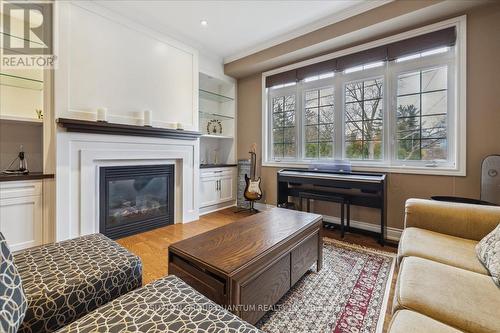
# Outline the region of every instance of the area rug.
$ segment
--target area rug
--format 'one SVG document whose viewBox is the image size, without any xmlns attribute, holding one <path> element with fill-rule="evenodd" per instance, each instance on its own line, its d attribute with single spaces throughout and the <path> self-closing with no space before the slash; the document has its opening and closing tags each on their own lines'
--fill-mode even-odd
<svg viewBox="0 0 500 333">
<path fill-rule="evenodd" d="M 395 254 L 370 249 L 360 246 L 325 238 L 323 248 L 323 269 L 318 273 L 314 270 L 310 270 L 295 285 L 256 326 L 265 332 L 285 332 L 289 333 L 320 332 L 378 333 L 383 331 L 383 324 L 395 263 Z"/>
</svg>

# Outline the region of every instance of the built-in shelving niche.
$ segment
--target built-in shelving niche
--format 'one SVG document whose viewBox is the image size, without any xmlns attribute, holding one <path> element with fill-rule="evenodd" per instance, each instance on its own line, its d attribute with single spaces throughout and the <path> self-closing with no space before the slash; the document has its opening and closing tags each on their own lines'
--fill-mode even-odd
<svg viewBox="0 0 500 333">
<path fill-rule="evenodd" d="M 231 80 L 225 80 L 200 73 L 199 80 L 199 120 L 201 136 L 200 153 L 200 161 L 204 164 L 208 163 L 213 164 L 214 162 L 228 164 L 235 163 L 235 121 L 236 113 L 235 92 L 235 83 Z M 210 121 L 217 123 L 218 122 L 222 128 L 222 133 L 214 133 L 207 128 Z"/>
<path fill-rule="evenodd" d="M 40 69 L 4 69 L 0 73 L 0 119 L 20 122 L 24 121 L 32 123 L 42 123 L 37 114 L 37 110 L 43 110 L 43 91 L 44 87 L 43 76 L 43 71 Z"/>
<path fill-rule="evenodd" d="M 31 172 L 43 172 L 43 120 L 37 114 L 36 110 L 43 110 L 43 101 L 44 89 L 43 70 L 39 69 L 28 69 L 22 68 L 10 69 L 2 68 L 0 74 L 0 169 L 3 170 L 9 167 L 10 162 L 15 159 L 19 151 L 20 146 L 22 145 L 28 162 L 28 167 Z M 13 169 L 18 165 L 12 165 Z"/>
</svg>

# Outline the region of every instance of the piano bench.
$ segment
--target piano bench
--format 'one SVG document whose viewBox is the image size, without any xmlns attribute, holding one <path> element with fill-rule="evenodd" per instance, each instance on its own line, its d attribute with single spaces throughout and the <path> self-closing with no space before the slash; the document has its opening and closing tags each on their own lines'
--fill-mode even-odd
<svg viewBox="0 0 500 333">
<path fill-rule="evenodd" d="M 333 195 L 325 194 L 320 194 L 315 192 L 305 191 L 300 191 L 299 194 L 299 210 L 302 210 L 302 203 L 303 199 L 306 199 L 306 211 L 310 213 L 310 199 L 315 200 L 322 201 L 339 203 L 341 208 L 341 219 L 340 217 L 341 225 L 341 236 L 343 239 L 345 232 L 345 224 L 344 222 L 346 219 L 348 231 L 350 227 L 350 201 L 348 197 L 337 194 L 331 194 Z M 344 206 L 346 206 L 347 212 L 347 216 L 345 220 L 344 213 Z"/>
</svg>

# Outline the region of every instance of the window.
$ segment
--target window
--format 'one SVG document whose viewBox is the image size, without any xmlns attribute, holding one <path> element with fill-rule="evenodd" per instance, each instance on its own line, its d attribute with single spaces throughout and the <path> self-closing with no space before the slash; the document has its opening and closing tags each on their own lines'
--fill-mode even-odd
<svg viewBox="0 0 500 333">
<path fill-rule="evenodd" d="M 295 131 L 296 127 L 295 120 L 295 95 L 284 95 L 275 97 L 272 100 L 272 121 L 273 143 L 273 156 L 276 158 L 291 158 L 296 156 L 296 135 Z"/>
<path fill-rule="evenodd" d="M 447 99 L 448 95 L 447 66 L 442 66 L 398 75 L 397 84 L 397 108 L 396 112 L 397 122 L 397 159 L 402 160 L 446 160 L 448 156 L 447 145 Z"/>
<path fill-rule="evenodd" d="M 460 96 L 465 94 L 464 83 L 458 81 L 464 74 L 464 53 L 459 42 L 465 38 L 463 22 L 458 19 L 451 28 L 435 30 L 423 35 L 411 36 L 369 49 L 331 59 L 271 75 L 270 81 L 266 75 L 266 119 L 264 164 L 279 166 L 283 163 L 304 166 L 318 160 L 349 159 L 354 167 L 385 170 L 393 168 L 407 172 L 439 173 L 440 169 L 449 174 L 463 174 L 465 148 L 463 144 L 464 128 L 464 103 Z M 425 49 L 427 41 L 433 46 Z M 457 39 L 456 30 L 461 32 Z M 379 57 L 386 57 L 382 62 Z"/>
<path fill-rule="evenodd" d="M 344 90 L 345 98 L 344 112 L 345 126 L 345 156 L 349 159 L 359 159 L 378 160 L 382 158 L 383 104 L 383 78 L 347 83 Z"/>
<path fill-rule="evenodd" d="M 304 124 L 305 136 L 305 158 L 310 159 L 314 159 L 333 158 L 334 126 L 334 90 L 332 86 L 327 88 L 311 90 L 305 92 L 305 119 Z"/>
</svg>

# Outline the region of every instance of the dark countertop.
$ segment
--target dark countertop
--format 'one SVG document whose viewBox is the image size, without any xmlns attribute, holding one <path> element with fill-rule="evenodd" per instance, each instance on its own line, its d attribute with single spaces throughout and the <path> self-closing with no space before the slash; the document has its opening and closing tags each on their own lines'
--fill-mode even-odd
<svg viewBox="0 0 500 333">
<path fill-rule="evenodd" d="M 207 168 L 211 168 L 228 167 L 237 167 L 237 164 L 201 164 L 200 167 L 202 169 Z"/>
<path fill-rule="evenodd" d="M 45 174 L 41 172 L 31 172 L 28 174 L 20 175 L 16 175 L 6 174 L 0 173 L 0 182 L 9 181 L 33 180 L 52 178 L 54 178 L 54 174 Z"/>
</svg>

